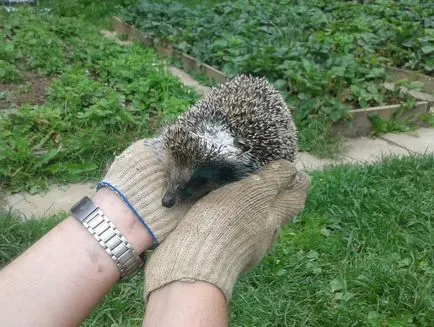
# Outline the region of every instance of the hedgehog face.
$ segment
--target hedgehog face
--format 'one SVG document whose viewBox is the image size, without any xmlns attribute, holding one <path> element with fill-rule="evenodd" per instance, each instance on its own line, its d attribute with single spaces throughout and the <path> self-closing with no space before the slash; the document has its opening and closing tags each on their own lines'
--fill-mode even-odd
<svg viewBox="0 0 434 327">
<path fill-rule="evenodd" d="M 168 208 L 172 207 L 176 203 L 178 203 L 183 200 L 183 190 L 188 182 L 191 178 L 192 172 L 188 167 L 176 166 L 168 166 L 168 169 L 166 169 L 166 182 L 165 191 L 162 200 L 162 205 Z"/>
<path fill-rule="evenodd" d="M 225 143 L 229 137 L 228 133 L 222 132 L 220 128 L 216 128 L 211 125 L 205 124 L 203 128 L 193 131 L 186 126 L 179 124 L 175 124 L 166 128 L 163 134 L 164 135 L 166 155 L 166 187 L 164 195 L 162 199 L 162 205 L 166 207 L 171 207 L 176 203 L 196 200 L 217 188 L 226 180 L 232 180 L 231 176 L 235 174 L 233 166 L 228 163 L 222 161 L 224 157 L 229 161 L 233 156 L 229 155 L 229 150 L 238 151 Z"/>
<path fill-rule="evenodd" d="M 182 202 L 194 202 L 214 190 L 224 185 L 240 179 L 242 176 L 236 166 L 226 162 L 206 162 L 200 164 L 193 169 L 180 166 L 172 166 L 167 172 L 167 178 L 166 189 L 162 201 L 162 205 L 168 208 L 172 207 L 174 204 Z"/>
</svg>

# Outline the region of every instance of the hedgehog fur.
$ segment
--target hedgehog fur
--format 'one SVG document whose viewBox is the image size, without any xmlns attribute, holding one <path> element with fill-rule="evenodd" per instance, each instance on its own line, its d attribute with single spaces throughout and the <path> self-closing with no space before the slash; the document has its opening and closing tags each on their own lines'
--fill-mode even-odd
<svg viewBox="0 0 434 327">
<path fill-rule="evenodd" d="M 218 187 L 243 178 L 269 162 L 280 159 L 284 159 L 294 162 L 297 151 L 297 131 L 289 109 L 279 92 L 264 78 L 245 75 L 239 75 L 231 80 L 212 89 L 208 95 L 185 112 L 175 123 L 164 128 L 162 132 L 162 138 L 165 150 L 166 187 L 162 202 L 163 206 L 170 207 L 177 203 L 196 200 Z"/>
</svg>

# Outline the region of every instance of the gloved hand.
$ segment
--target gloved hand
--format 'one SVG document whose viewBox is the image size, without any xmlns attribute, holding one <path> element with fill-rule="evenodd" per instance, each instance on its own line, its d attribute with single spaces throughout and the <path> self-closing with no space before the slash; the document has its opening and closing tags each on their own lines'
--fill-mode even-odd
<svg viewBox="0 0 434 327">
<path fill-rule="evenodd" d="M 310 182 L 309 176 L 297 171 L 294 165 L 283 160 L 270 164 L 258 173 L 238 182 L 230 184 L 211 193 L 197 202 L 180 222 L 176 228 L 151 256 L 145 269 L 145 302 L 151 292 L 169 283 L 176 281 L 206 281 L 218 287 L 225 295 L 227 300 L 231 299 L 232 290 L 240 274 L 247 271 L 259 263 L 275 241 L 281 227 L 294 217 L 304 206 Z"/>
<path fill-rule="evenodd" d="M 163 168 L 164 152 L 163 145 L 160 139 L 156 138 L 137 141 L 116 157 L 102 181 L 97 185 L 97 189 L 107 187 L 116 193 L 132 210 L 148 231 L 153 240 L 154 247 L 158 246 L 176 226 L 180 218 L 183 217 L 189 208 L 189 205 L 181 205 L 168 209 L 162 206 L 161 199 L 164 191 L 165 175 Z"/>
</svg>

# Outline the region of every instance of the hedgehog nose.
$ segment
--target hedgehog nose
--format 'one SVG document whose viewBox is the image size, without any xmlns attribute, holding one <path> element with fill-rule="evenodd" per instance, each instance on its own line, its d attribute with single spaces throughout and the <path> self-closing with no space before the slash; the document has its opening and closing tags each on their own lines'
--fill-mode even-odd
<svg viewBox="0 0 434 327">
<path fill-rule="evenodd" d="M 175 203 L 175 197 L 170 195 L 164 195 L 162 199 L 162 205 L 167 208 L 171 208 Z"/>
</svg>

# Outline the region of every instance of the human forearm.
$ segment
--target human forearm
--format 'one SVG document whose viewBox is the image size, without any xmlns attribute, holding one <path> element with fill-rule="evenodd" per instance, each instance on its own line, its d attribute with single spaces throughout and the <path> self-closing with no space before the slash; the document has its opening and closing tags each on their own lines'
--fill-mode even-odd
<svg viewBox="0 0 434 327">
<path fill-rule="evenodd" d="M 4 324 L 10 326 L 76 326 L 85 319 L 92 309 L 119 279 L 119 272 L 116 266 L 104 250 L 83 226 L 73 218 L 67 218 L 0 272 L 0 321 Z M 105 213 L 131 244 L 139 254 L 152 245 L 152 240 L 145 229 L 130 210 L 115 194 L 106 189 L 102 189 L 96 195 L 93 200 Z"/>
</svg>

